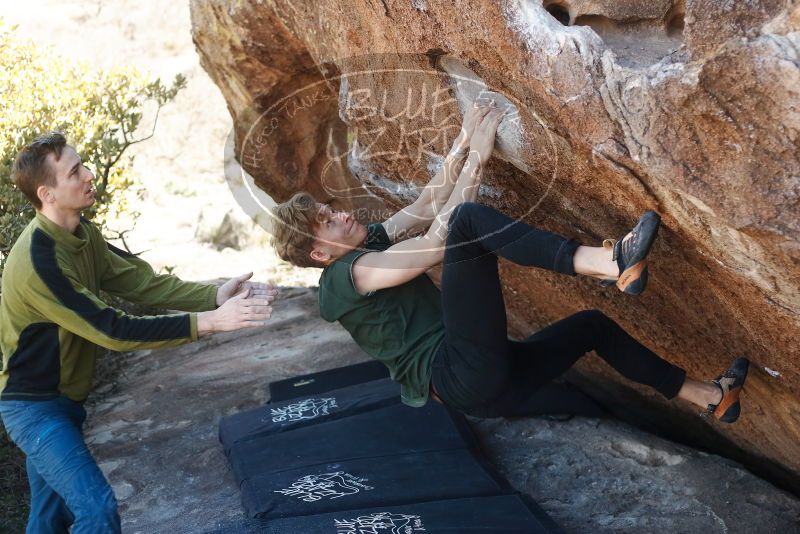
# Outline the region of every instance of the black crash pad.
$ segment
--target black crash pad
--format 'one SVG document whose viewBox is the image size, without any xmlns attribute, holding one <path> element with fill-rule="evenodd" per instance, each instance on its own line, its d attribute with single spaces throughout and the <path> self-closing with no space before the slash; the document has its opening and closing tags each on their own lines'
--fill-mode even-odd
<svg viewBox="0 0 800 534">
<path fill-rule="evenodd" d="M 238 442 L 231 446 L 229 459 L 237 484 L 253 476 L 291 469 L 356 459 L 477 447 L 477 442 L 464 417 L 435 402 L 429 402 L 424 408 L 412 408 L 399 404 L 331 421 L 322 422 L 288 431 Z"/>
<path fill-rule="evenodd" d="M 398 384 L 386 378 L 313 395 L 279 402 L 273 402 L 264 406 L 222 418 L 219 424 L 219 437 L 226 455 L 230 453 L 231 447 L 237 443 L 322 422 L 329 421 L 400 403 L 400 388 Z"/>
<path fill-rule="evenodd" d="M 270 383 L 269 388 L 271 402 L 278 402 L 301 397 L 315 395 L 329 391 L 361 383 L 385 378 L 389 378 L 389 372 L 384 364 L 376 360 L 368 361 L 328 370 L 299 376 Z"/>
<path fill-rule="evenodd" d="M 507 484 L 478 454 L 476 440 L 463 416 L 433 401 L 418 410 L 399 404 L 399 386 L 383 379 L 389 374 L 379 361 L 368 362 L 280 381 L 270 385 L 272 402 L 267 406 L 225 418 L 220 422 L 220 438 L 226 450 L 248 514 L 256 518 L 236 521 L 211 532 L 218 534 L 268 533 L 273 534 L 416 534 L 557 533 L 562 531 L 531 499 L 512 492 Z M 597 407 L 585 403 L 586 399 L 564 385 L 554 385 L 517 405 L 524 414 L 596 412 Z"/>
<path fill-rule="evenodd" d="M 516 494 L 510 495 L 444 500 L 395 506 L 385 506 L 300 517 L 272 520 L 244 520 L 210 531 L 205 534 L 501 534 L 559 534 L 563 532 L 537 504 L 528 498 Z"/>
<path fill-rule="evenodd" d="M 243 481 L 241 488 L 243 505 L 248 517 L 276 518 L 317 514 L 342 510 L 466 497 L 499 495 L 512 492 L 507 483 L 482 459 L 469 450 L 462 449 L 349 460 L 255 476 Z"/>
</svg>

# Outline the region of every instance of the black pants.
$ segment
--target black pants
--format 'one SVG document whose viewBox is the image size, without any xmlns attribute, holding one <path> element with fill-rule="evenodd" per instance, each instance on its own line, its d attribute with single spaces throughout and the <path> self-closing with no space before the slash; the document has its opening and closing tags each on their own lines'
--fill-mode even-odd
<svg viewBox="0 0 800 534">
<path fill-rule="evenodd" d="M 433 366 L 433 385 L 438 395 L 446 404 L 473 415 L 498 416 L 524 415 L 524 403 L 537 389 L 565 372 L 585 353 L 594 350 L 617 371 L 630 380 L 651 386 L 669 399 L 677 395 L 685 379 L 685 371 L 665 361 L 635 340 L 613 321 L 597 310 L 582 311 L 547 327 L 521 342 L 508 341 L 505 307 L 498 275 L 497 260 L 501 257 L 520 265 L 542 268 L 574 276 L 573 259 L 578 243 L 516 221 L 487 206 L 474 203 L 464 203 L 455 210 L 451 218 L 441 284 L 445 339 L 436 356 Z"/>
</svg>

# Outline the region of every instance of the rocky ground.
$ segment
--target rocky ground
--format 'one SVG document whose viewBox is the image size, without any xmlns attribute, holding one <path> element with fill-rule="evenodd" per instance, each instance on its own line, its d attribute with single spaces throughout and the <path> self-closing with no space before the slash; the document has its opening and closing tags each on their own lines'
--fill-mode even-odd
<svg viewBox="0 0 800 534">
<path fill-rule="evenodd" d="M 117 379 L 92 399 L 87 435 L 91 448 L 111 482 L 120 501 L 125 533 L 197 533 L 243 517 L 240 498 L 216 435 L 220 417 L 262 404 L 268 399 L 267 383 L 274 380 L 363 360 L 364 356 L 341 327 L 324 322 L 318 317 L 316 290 L 296 288 L 283 290 L 273 321 L 262 330 L 210 336 L 191 346 L 167 350 L 135 353 L 118 368 Z M 706 532 L 711 533 L 800 532 L 800 501 L 746 471 L 736 463 L 657 438 L 618 421 L 579 418 L 564 422 L 534 419 L 473 421 L 488 455 L 517 489 L 531 495 L 569 532 Z"/>
</svg>

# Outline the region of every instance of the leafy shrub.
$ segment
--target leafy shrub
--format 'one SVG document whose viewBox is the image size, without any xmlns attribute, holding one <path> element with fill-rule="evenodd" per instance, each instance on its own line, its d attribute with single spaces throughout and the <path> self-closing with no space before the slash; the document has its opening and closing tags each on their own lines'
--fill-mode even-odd
<svg viewBox="0 0 800 534">
<path fill-rule="evenodd" d="M 21 232 L 35 214 L 32 206 L 12 182 L 10 173 L 16 153 L 36 136 L 51 130 L 61 130 L 96 176 L 96 203 L 84 213 L 110 237 L 124 237 L 126 230 L 108 228 L 108 223 L 124 214 L 134 221 L 137 216 L 132 204 L 140 191 L 131 172 L 132 156 L 124 154 L 130 146 L 148 139 L 153 135 L 160 109 L 186 85 L 185 77 L 178 75 L 170 86 L 164 85 L 159 79 L 151 80 L 134 68 L 122 67 L 105 70 L 92 70 L 85 64 L 62 57 L 22 39 L 0 19 L 0 107 L 4 111 L 0 115 L 0 277 L 8 253 Z M 147 124 L 142 123 L 146 112 L 149 119 Z"/>
</svg>

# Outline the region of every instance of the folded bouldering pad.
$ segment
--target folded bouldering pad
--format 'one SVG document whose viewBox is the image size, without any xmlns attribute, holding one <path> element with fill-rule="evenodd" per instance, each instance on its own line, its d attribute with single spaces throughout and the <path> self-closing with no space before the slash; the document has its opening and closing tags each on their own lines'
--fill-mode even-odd
<svg viewBox="0 0 800 534">
<path fill-rule="evenodd" d="M 435 402 L 430 402 L 423 408 L 412 408 L 399 404 L 330 421 L 322 422 L 288 431 L 237 442 L 232 445 L 228 456 L 237 484 L 256 475 L 272 473 L 291 469 L 363 458 L 374 458 L 406 453 L 411 454 L 465 448 L 475 448 L 477 444 L 474 436 L 464 417 Z"/>
<path fill-rule="evenodd" d="M 219 425 L 219 437 L 226 455 L 230 453 L 231 447 L 236 443 L 303 427 L 321 422 L 330 421 L 400 403 L 400 386 L 389 379 L 385 378 L 299 398 L 277 402 L 222 418 Z"/>
<path fill-rule="evenodd" d="M 255 476 L 244 480 L 241 487 L 243 505 L 248 516 L 268 518 L 288 517 L 323 513 L 331 511 L 462 497 L 498 495 L 512 492 L 506 482 L 482 459 L 469 450 L 455 450 L 405 454 L 348 460 Z"/>
<path fill-rule="evenodd" d="M 242 495 L 242 503 L 250 519 L 239 521 L 213 532 L 224 533 L 383 534 L 443 533 L 545 533 L 561 531 L 533 501 L 512 491 L 509 486 L 478 453 L 478 444 L 464 416 L 434 401 L 421 408 L 410 408 L 400 403 L 399 386 L 386 378 L 385 367 L 377 361 L 271 383 L 272 401 L 266 406 L 221 419 L 219 435 Z M 558 393 L 526 405 L 534 411 L 558 401 Z"/>
<path fill-rule="evenodd" d="M 269 388 L 271 402 L 278 402 L 317 394 L 353 385 L 389 377 L 389 372 L 384 364 L 376 360 L 368 361 L 323 371 L 307 374 L 270 383 Z"/>
<path fill-rule="evenodd" d="M 381 506 L 300 517 L 271 520 L 243 520 L 207 533 L 212 534 L 532 534 L 557 534 L 563 532 L 555 523 L 535 502 L 524 496 L 510 495 L 476 497 L 423 502 L 392 506 Z"/>
</svg>

